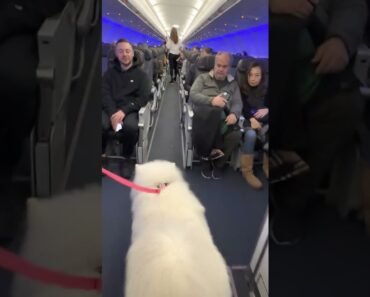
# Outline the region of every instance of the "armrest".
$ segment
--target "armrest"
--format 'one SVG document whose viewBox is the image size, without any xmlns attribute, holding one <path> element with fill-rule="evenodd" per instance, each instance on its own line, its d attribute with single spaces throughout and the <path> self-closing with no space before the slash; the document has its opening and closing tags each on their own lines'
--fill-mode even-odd
<svg viewBox="0 0 370 297">
<path fill-rule="evenodd" d="M 368 87 L 369 87 L 370 83 L 369 71 L 370 69 L 370 50 L 365 44 L 361 44 L 358 49 L 353 69 L 356 76 L 360 81 L 363 86 Z"/>
<path fill-rule="evenodd" d="M 139 117 L 139 121 L 138 126 L 141 128 L 147 127 L 145 126 L 148 125 L 150 121 L 151 105 L 151 104 L 149 101 L 145 107 L 141 107 L 138 113 Z"/>
<path fill-rule="evenodd" d="M 186 122 L 187 125 L 186 126 L 187 130 L 192 130 L 192 120 L 194 116 L 194 112 L 190 104 L 186 104 L 187 121 Z"/>
<path fill-rule="evenodd" d="M 240 116 L 238 123 L 239 126 L 242 131 L 244 131 L 244 124 L 245 120 L 244 116 Z"/>
</svg>

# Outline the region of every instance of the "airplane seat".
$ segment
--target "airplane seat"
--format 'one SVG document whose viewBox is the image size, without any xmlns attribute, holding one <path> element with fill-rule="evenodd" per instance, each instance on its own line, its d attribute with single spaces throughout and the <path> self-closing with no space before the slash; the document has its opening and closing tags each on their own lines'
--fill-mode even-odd
<svg viewBox="0 0 370 297">
<path fill-rule="evenodd" d="M 193 69 L 194 69 L 195 65 L 194 65 L 200 56 L 199 53 L 195 53 L 188 51 L 189 52 L 185 52 L 185 56 L 188 61 L 188 63 L 185 76 L 185 81 L 181 81 L 180 87 L 182 85 L 181 96 L 184 97 L 184 101 L 187 102 L 188 100 L 189 93 L 191 86 L 189 81 L 190 79 L 190 70 Z"/>
<path fill-rule="evenodd" d="M 192 52 L 186 49 L 183 49 L 183 53 L 182 51 L 184 57 L 188 64 L 186 65 L 189 65 L 189 58 L 191 53 Z M 186 72 L 185 74 L 180 72 L 180 81 L 184 86 L 184 81 L 186 76 Z"/>
<path fill-rule="evenodd" d="M 158 90 L 158 84 L 157 79 L 159 78 L 160 70 L 160 66 L 158 57 L 158 53 L 156 48 L 152 48 L 151 51 L 152 51 L 153 63 L 153 80 L 156 87 Z"/>
<path fill-rule="evenodd" d="M 165 70 L 164 65 L 163 59 L 164 57 L 164 49 L 162 48 L 156 48 L 158 64 L 159 67 L 158 72 L 159 78 L 161 78 L 162 77 Z"/>
<path fill-rule="evenodd" d="M 150 78 L 152 78 L 153 74 L 153 68 L 152 53 L 146 45 L 140 45 L 142 46 L 138 46 L 138 49 L 142 51 L 144 54 L 144 69 Z"/>
<path fill-rule="evenodd" d="M 89 94 L 94 86 L 89 81 L 95 78 L 94 74 L 100 69 L 98 62 L 100 50 L 91 51 L 91 47 L 99 47 L 94 40 L 98 40 L 96 30 L 100 17 L 100 7 L 99 0 L 89 1 L 68 2 L 60 14 L 45 19 L 38 32 L 38 43 L 39 63 L 36 71 L 40 92 L 38 117 L 30 137 L 31 149 L 31 175 L 33 196 L 40 197 L 48 197 L 65 189 L 68 182 L 70 166 L 74 155 L 74 149 L 70 149 L 78 140 L 79 130 L 76 123 L 84 116 L 87 105 L 84 94 Z"/>
<path fill-rule="evenodd" d="M 108 68 L 108 59 L 109 53 L 112 47 L 112 45 L 107 43 L 102 43 L 102 76 L 105 73 Z"/>
<path fill-rule="evenodd" d="M 198 58 L 195 63 L 196 67 L 195 78 L 196 79 L 200 74 L 209 72 L 210 71 L 214 68 L 215 60 L 215 56 L 213 55 L 208 55 L 210 56 L 206 56 L 200 57 Z"/>
<path fill-rule="evenodd" d="M 103 57 L 107 57 L 108 55 L 109 50 L 111 49 L 111 45 L 108 43 L 106 43 L 102 42 L 102 55 Z"/>
<path fill-rule="evenodd" d="M 230 68 L 230 74 L 234 76 L 235 76 L 237 66 L 239 62 L 242 58 L 240 55 L 234 55 L 236 54 L 232 55 L 233 56 L 233 60 L 232 64 Z"/>
<path fill-rule="evenodd" d="M 143 51 L 136 47 L 134 47 L 134 63 L 137 63 L 140 68 L 144 71 L 145 71 L 145 56 Z"/>
<path fill-rule="evenodd" d="M 199 53 L 190 53 L 190 54 L 187 59 L 188 59 L 188 67 L 186 75 L 187 76 L 189 75 L 190 67 L 195 64 L 200 55 Z"/>
<path fill-rule="evenodd" d="M 148 157 L 148 150 L 150 141 L 148 137 L 150 128 L 152 127 L 153 120 L 151 111 L 153 102 L 149 101 L 146 106 L 141 108 L 138 113 L 139 119 L 139 124 L 138 122 L 139 130 L 139 134 L 138 141 L 135 147 L 134 154 L 131 158 L 137 161 L 135 163 L 141 164 L 147 161 Z M 122 149 L 122 142 L 123 140 L 120 132 L 116 132 L 112 130 L 107 133 L 108 140 L 106 154 L 108 158 L 124 158 L 120 156 Z"/>
<path fill-rule="evenodd" d="M 167 67 L 165 59 L 166 59 L 166 52 L 164 48 L 162 47 L 161 47 L 157 49 L 159 54 L 160 67 L 161 75 L 160 73 L 161 79 L 161 81 L 160 84 L 163 92 L 165 89 L 165 88 L 164 84 L 166 80 L 167 74 Z"/>
<path fill-rule="evenodd" d="M 257 61 L 261 64 L 263 73 L 264 73 L 264 82 L 268 87 L 269 83 L 269 59 L 267 58 L 257 58 Z"/>
</svg>

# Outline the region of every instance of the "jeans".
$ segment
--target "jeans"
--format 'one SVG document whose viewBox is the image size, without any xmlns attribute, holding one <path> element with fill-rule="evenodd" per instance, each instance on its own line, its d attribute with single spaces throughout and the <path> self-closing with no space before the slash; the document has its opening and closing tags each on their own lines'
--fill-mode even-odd
<svg viewBox="0 0 370 297">
<path fill-rule="evenodd" d="M 247 128 L 247 129 L 244 136 L 244 142 L 242 148 L 243 155 L 244 154 L 253 154 L 255 149 L 255 145 L 257 137 L 257 134 L 255 130 L 251 128 Z"/>
</svg>

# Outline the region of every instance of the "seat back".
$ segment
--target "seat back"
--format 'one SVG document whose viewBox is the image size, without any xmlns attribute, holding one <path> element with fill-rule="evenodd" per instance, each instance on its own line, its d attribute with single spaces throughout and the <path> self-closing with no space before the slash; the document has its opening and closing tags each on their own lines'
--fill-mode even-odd
<svg viewBox="0 0 370 297">
<path fill-rule="evenodd" d="M 215 61 L 215 57 L 214 55 L 211 55 L 207 56 L 199 57 L 195 63 L 196 67 L 195 76 L 195 80 L 200 74 L 209 72 L 210 71 L 214 68 Z"/>
<path fill-rule="evenodd" d="M 92 1 L 82 1 L 68 2 L 60 14 L 46 19 L 39 30 L 38 35 L 39 64 L 37 68 L 37 77 L 40 88 L 40 106 L 36 125 L 31 138 L 31 155 L 33 196 L 46 197 L 64 190 L 69 184 L 73 158 L 76 148 L 74 144 L 78 138 L 79 128 L 79 121 L 84 118 L 84 113 L 87 105 L 85 95 L 91 87 L 88 83 L 93 79 L 92 72 L 99 74 L 100 65 L 98 65 L 99 57 L 95 55 L 100 53 L 99 40 L 97 32 L 99 28 L 100 5 L 98 0 Z M 92 47 L 96 48 L 95 52 L 91 51 Z"/>
</svg>

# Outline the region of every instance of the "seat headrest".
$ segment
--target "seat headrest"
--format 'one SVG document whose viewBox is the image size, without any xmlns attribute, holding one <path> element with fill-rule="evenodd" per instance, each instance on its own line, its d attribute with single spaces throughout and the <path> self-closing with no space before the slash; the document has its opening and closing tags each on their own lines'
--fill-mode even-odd
<svg viewBox="0 0 370 297">
<path fill-rule="evenodd" d="M 136 48 L 135 50 L 134 48 L 134 59 L 136 59 L 136 64 L 140 66 L 144 63 L 145 60 L 144 53 L 140 50 Z"/>
<path fill-rule="evenodd" d="M 152 56 L 153 58 L 157 58 L 157 54 L 158 56 L 156 48 L 152 48 L 151 50 L 152 52 Z"/>
<path fill-rule="evenodd" d="M 199 56 L 199 53 L 191 53 L 188 60 L 191 64 L 196 62 Z"/>
<path fill-rule="evenodd" d="M 246 73 L 246 72 L 249 67 L 253 62 L 257 62 L 258 60 L 252 57 L 248 57 L 246 58 L 240 59 L 237 65 L 237 71 L 241 73 Z"/>
<path fill-rule="evenodd" d="M 146 48 L 142 49 L 142 50 L 144 54 L 144 57 L 146 61 L 150 61 L 152 58 L 152 52 L 147 48 Z"/>
<path fill-rule="evenodd" d="M 263 73 L 268 73 L 268 58 L 261 58 L 247 57 L 240 60 L 237 65 L 237 71 L 241 73 L 245 73 L 249 67 L 251 63 L 256 62 L 257 62 L 261 65 Z"/>
<path fill-rule="evenodd" d="M 198 70 L 203 72 L 207 72 L 213 69 L 214 67 L 215 61 L 215 57 L 214 55 L 211 55 L 207 56 L 199 57 L 196 63 L 196 66 Z"/>
<path fill-rule="evenodd" d="M 157 51 L 157 55 L 159 56 L 163 54 L 164 54 L 164 48 L 160 47 L 156 49 Z"/>
<path fill-rule="evenodd" d="M 233 59 L 231 67 L 233 68 L 237 67 L 238 64 L 242 57 L 241 56 L 233 55 Z"/>
</svg>

